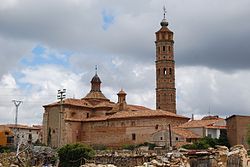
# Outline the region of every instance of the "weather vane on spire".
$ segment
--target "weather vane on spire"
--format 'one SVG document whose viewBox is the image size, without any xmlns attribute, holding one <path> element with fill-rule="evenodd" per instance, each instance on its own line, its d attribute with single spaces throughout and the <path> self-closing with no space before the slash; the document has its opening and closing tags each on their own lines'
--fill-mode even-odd
<svg viewBox="0 0 250 167">
<path fill-rule="evenodd" d="M 97 74 L 97 65 L 95 65 L 95 74 Z"/>
<path fill-rule="evenodd" d="M 165 16 L 167 12 L 166 9 L 165 4 L 163 7 L 164 17 L 165 20 Z"/>
</svg>

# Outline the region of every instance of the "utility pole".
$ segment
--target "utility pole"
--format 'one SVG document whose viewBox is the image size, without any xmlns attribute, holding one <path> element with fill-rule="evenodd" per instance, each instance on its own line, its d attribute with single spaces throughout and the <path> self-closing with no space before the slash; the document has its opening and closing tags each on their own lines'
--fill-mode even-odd
<svg viewBox="0 0 250 167">
<path fill-rule="evenodd" d="M 169 138 L 170 148 L 172 151 L 172 136 L 171 125 L 169 123 Z"/>
<path fill-rule="evenodd" d="M 22 102 L 23 101 L 17 100 L 12 100 L 12 101 L 14 104 L 16 108 L 15 121 L 15 127 L 14 132 L 16 140 L 15 141 L 15 145 L 17 148 L 18 142 L 17 131 L 17 127 L 18 115 L 18 111 L 19 107 Z"/>
<path fill-rule="evenodd" d="M 66 97 L 66 89 L 61 89 L 63 90 L 58 90 L 57 99 L 60 100 L 60 108 L 59 117 L 59 121 L 58 136 L 58 147 L 62 146 L 61 145 L 61 116 L 63 112 L 63 99 L 67 98 Z"/>
</svg>

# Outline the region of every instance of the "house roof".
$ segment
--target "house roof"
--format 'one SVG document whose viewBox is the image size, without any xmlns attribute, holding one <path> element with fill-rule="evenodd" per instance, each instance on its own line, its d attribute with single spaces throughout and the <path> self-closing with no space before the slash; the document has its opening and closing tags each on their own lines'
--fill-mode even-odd
<svg viewBox="0 0 250 167">
<path fill-rule="evenodd" d="M 178 127 L 185 128 L 196 128 L 200 127 L 213 128 L 225 128 L 225 126 L 219 126 L 213 125 L 216 123 L 222 120 L 225 120 L 222 118 L 215 118 L 217 119 L 213 119 L 207 120 L 208 119 L 202 120 L 192 120 L 181 125 Z"/>
<path fill-rule="evenodd" d="M 171 129 L 174 134 L 182 137 L 188 139 L 198 139 L 202 137 L 196 134 L 190 130 L 185 129 L 183 128 L 175 127 Z M 158 131 L 153 133 L 152 135 L 154 135 L 160 133 L 169 133 L 169 129 L 162 129 Z"/>
<path fill-rule="evenodd" d="M 136 111 L 121 111 L 114 114 L 109 117 L 109 119 L 113 119 L 130 118 L 147 117 L 175 117 L 180 118 L 189 119 L 189 118 L 179 115 L 176 114 L 171 112 L 160 110 L 140 110 Z"/>
<path fill-rule="evenodd" d="M 183 128 L 179 128 L 177 127 L 172 129 L 175 134 L 182 136 L 185 138 L 188 138 L 197 139 L 202 137 L 198 135 L 189 130 Z"/>
<path fill-rule="evenodd" d="M 71 121 L 79 121 L 88 122 L 101 121 L 117 119 L 121 119 L 136 118 L 145 118 L 160 117 L 164 118 L 165 117 L 172 117 L 184 119 L 188 120 L 189 118 L 179 115 L 169 112 L 161 110 L 138 110 L 136 111 L 120 111 L 115 113 L 111 115 L 102 116 L 86 118 L 84 119 L 80 119 L 68 118 L 64 120 Z M 139 106 L 139 109 L 142 107 L 143 106 Z M 136 109 L 136 106 L 132 106 L 135 107 Z"/>
<path fill-rule="evenodd" d="M 227 116 L 226 120 L 236 117 L 246 117 L 247 119 L 247 116 L 250 120 L 250 116 L 246 115 L 232 115 L 228 117 Z"/>
<path fill-rule="evenodd" d="M 110 101 L 107 99 L 101 100 L 103 99 L 88 99 L 82 98 L 84 99 L 77 99 L 70 98 L 63 100 L 63 105 L 70 105 L 74 106 L 90 108 L 107 107 L 114 107 L 112 106 L 116 103 Z M 49 107 L 56 106 L 60 105 L 60 101 L 56 102 L 50 104 L 42 106 L 44 107 Z"/>
<path fill-rule="evenodd" d="M 7 124 L 6 126 L 10 128 L 17 128 L 22 129 L 37 130 L 41 130 L 42 128 L 42 126 L 34 125 L 36 126 L 32 126 L 17 124 L 19 125 L 11 124 Z"/>
</svg>

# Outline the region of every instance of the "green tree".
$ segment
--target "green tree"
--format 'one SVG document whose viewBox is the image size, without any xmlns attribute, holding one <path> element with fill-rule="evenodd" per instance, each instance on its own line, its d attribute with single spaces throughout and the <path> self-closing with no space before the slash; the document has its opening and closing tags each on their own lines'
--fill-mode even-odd
<svg viewBox="0 0 250 167">
<path fill-rule="evenodd" d="M 90 147 L 86 145 L 78 143 L 74 144 L 69 144 L 65 145 L 59 149 L 58 154 L 60 162 L 60 167 L 79 167 L 80 165 L 85 163 L 85 159 L 91 159 L 95 154 L 94 150 Z"/>
<path fill-rule="evenodd" d="M 220 136 L 218 140 L 218 144 L 216 145 L 220 145 L 227 146 L 229 149 L 230 147 L 230 146 L 227 136 L 227 130 L 225 129 L 226 130 L 221 130 Z"/>
</svg>

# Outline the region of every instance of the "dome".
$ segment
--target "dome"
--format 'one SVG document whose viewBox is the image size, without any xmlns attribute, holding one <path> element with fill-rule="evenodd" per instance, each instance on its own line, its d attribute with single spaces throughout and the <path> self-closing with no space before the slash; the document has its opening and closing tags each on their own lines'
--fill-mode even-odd
<svg viewBox="0 0 250 167">
<path fill-rule="evenodd" d="M 118 93 L 117 95 L 126 95 L 126 94 L 122 88 Z"/>
<path fill-rule="evenodd" d="M 92 78 L 91 83 L 95 83 L 93 82 L 97 83 L 101 83 L 101 81 L 98 75 L 96 73 L 95 76 Z"/>
<path fill-rule="evenodd" d="M 166 19 L 165 18 L 161 21 L 160 25 L 163 26 L 168 26 L 168 23 Z"/>
</svg>

